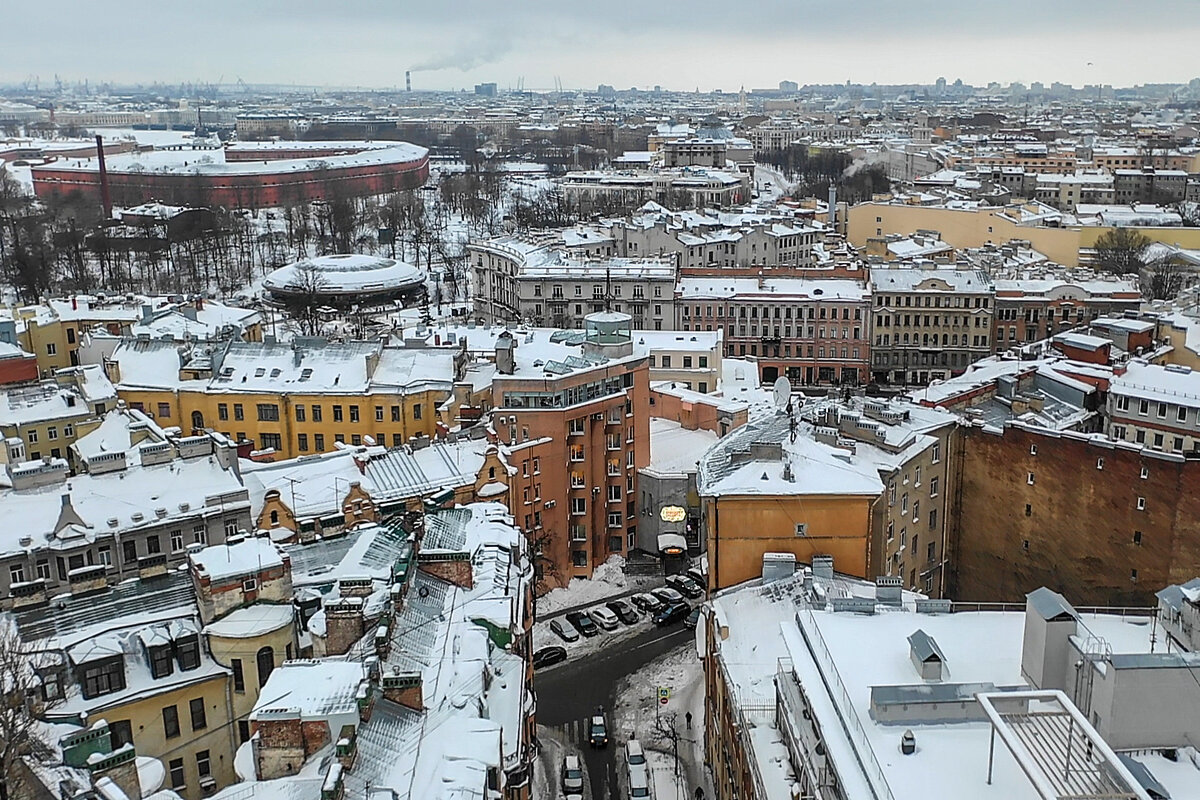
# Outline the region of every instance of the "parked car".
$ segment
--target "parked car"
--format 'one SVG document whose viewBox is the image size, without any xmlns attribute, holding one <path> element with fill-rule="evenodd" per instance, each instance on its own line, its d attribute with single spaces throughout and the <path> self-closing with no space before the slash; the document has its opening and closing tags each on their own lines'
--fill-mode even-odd
<svg viewBox="0 0 1200 800">
<path fill-rule="evenodd" d="M 640 617 L 638 613 L 628 601 L 621 599 L 607 602 L 607 606 L 625 625 L 632 625 L 639 621 Z"/>
<path fill-rule="evenodd" d="M 707 575 L 697 568 L 693 567 L 686 570 L 684 574 L 702 587 L 707 587 L 708 583 L 708 579 Z"/>
<path fill-rule="evenodd" d="M 644 768 L 648 765 L 643 749 L 638 740 L 634 739 L 629 739 L 626 743 L 626 761 L 631 768 L 638 767 Z"/>
<path fill-rule="evenodd" d="M 685 620 L 685 625 L 690 628 L 695 628 L 699 621 L 701 614 L 701 608 L 697 605 L 692 611 Z"/>
<path fill-rule="evenodd" d="M 630 598 L 634 605 L 646 612 L 652 614 L 656 613 L 665 607 L 665 603 L 660 599 L 654 595 L 649 593 L 640 593 L 634 595 Z"/>
<path fill-rule="evenodd" d="M 598 626 L 607 631 L 611 631 L 617 629 L 621 624 L 616 616 L 611 610 L 604 606 L 599 606 L 592 609 L 588 612 Z"/>
<path fill-rule="evenodd" d="M 686 597 L 695 599 L 703 596 L 704 592 L 704 588 L 685 576 L 681 575 L 673 575 L 666 578 L 667 585 Z"/>
<path fill-rule="evenodd" d="M 588 612 L 577 612 L 569 612 L 566 616 L 567 621 L 581 634 L 586 637 L 594 636 L 599 634 L 600 630 Z"/>
<path fill-rule="evenodd" d="M 638 770 L 631 770 L 629 775 L 630 795 L 631 800 L 645 800 L 651 796 L 650 792 L 649 775 L 645 768 Z"/>
<path fill-rule="evenodd" d="M 664 605 L 669 605 L 685 601 L 683 595 L 675 589 L 668 587 L 661 587 L 652 590 L 653 595 L 663 602 Z"/>
<path fill-rule="evenodd" d="M 532 660 L 533 666 L 535 670 L 550 666 L 567 660 L 567 653 L 566 649 L 560 646 L 548 646 L 534 652 Z"/>
<path fill-rule="evenodd" d="M 655 616 L 654 621 L 656 625 L 661 626 L 669 625 L 686 619 L 691 612 L 691 608 L 686 602 L 678 602 L 670 605 Z"/>
<path fill-rule="evenodd" d="M 603 715 L 595 715 L 590 718 L 589 733 L 589 744 L 595 748 L 606 748 L 609 740 L 607 730 L 606 721 Z"/>
<path fill-rule="evenodd" d="M 579 640 L 579 633 L 572 628 L 566 626 L 558 619 L 553 619 L 549 624 L 550 629 L 565 642 L 574 642 Z"/>
<path fill-rule="evenodd" d="M 568 794 L 581 794 L 583 787 L 583 770 L 580 755 L 573 753 L 564 756 L 561 771 L 562 775 L 561 780 L 563 791 Z"/>
</svg>

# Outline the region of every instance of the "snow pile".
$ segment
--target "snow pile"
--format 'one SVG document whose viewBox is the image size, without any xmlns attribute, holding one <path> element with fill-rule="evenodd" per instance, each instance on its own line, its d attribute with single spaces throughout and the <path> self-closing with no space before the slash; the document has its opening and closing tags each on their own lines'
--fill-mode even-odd
<svg viewBox="0 0 1200 800">
<path fill-rule="evenodd" d="M 614 555 L 594 570 L 592 579 L 573 578 L 566 587 L 552 590 L 537 600 L 538 614 L 544 616 L 565 609 L 594 604 L 621 593 L 626 589 L 625 559 L 618 555 Z"/>
</svg>

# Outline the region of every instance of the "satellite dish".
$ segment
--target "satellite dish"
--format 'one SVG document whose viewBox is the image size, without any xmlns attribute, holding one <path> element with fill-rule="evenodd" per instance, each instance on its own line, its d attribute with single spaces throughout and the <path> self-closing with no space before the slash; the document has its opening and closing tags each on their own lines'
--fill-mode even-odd
<svg viewBox="0 0 1200 800">
<path fill-rule="evenodd" d="M 778 409 L 785 410 L 790 403 L 792 387 L 788 378 L 784 376 L 780 376 L 773 385 L 773 396 L 774 402 Z"/>
</svg>

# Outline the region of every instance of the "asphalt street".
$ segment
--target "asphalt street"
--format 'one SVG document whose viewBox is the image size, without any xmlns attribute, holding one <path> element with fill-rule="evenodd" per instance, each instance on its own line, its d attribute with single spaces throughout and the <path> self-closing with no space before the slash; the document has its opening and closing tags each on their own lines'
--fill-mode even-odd
<svg viewBox="0 0 1200 800">
<path fill-rule="evenodd" d="M 536 717 L 539 725 L 549 728 L 566 747 L 575 749 L 583 756 L 590 780 L 592 800 L 607 800 L 618 797 L 616 730 L 609 710 L 614 706 L 617 685 L 622 678 L 639 670 L 650 662 L 692 638 L 694 632 L 680 622 L 667 628 L 652 628 L 581 659 L 570 661 L 536 673 L 534 686 L 537 699 Z M 604 707 L 609 726 L 609 738 L 615 742 L 605 749 L 592 749 L 588 744 L 588 719 L 600 705 Z M 556 786 L 559 777 L 557 763 L 550 777 L 552 786 Z"/>
</svg>

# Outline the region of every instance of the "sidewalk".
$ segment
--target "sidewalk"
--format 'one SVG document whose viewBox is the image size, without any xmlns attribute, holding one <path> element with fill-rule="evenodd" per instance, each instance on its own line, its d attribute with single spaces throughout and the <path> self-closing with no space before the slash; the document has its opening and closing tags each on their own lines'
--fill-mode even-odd
<svg viewBox="0 0 1200 800">
<path fill-rule="evenodd" d="M 629 578 L 631 583 L 636 584 L 633 588 L 627 588 L 618 593 L 577 605 L 563 608 L 544 614 L 535 614 L 535 621 L 547 621 L 575 611 L 583 611 L 615 599 L 623 599 L 639 593 L 646 592 L 665 585 L 664 576 Z"/>
</svg>

